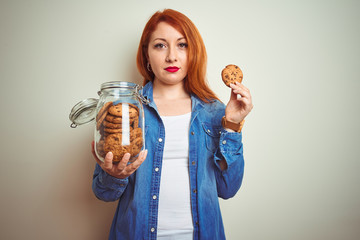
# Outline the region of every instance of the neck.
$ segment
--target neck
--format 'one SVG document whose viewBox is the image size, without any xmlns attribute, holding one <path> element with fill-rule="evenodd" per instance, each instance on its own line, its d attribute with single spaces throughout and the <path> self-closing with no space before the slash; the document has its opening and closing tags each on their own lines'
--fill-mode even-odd
<svg viewBox="0 0 360 240">
<path fill-rule="evenodd" d="M 163 84 L 159 81 L 154 80 L 153 85 L 153 95 L 154 99 L 161 99 L 174 100 L 178 99 L 189 98 L 190 96 L 185 90 L 184 84 L 183 80 L 181 83 L 172 85 L 167 85 Z"/>
</svg>

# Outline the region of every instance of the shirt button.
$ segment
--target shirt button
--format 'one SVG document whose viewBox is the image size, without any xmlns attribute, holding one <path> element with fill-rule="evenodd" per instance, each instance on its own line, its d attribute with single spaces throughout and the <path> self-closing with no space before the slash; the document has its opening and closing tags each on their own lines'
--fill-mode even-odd
<svg viewBox="0 0 360 240">
<path fill-rule="evenodd" d="M 157 196 L 155 195 L 153 195 L 153 199 L 156 200 L 157 198 Z"/>
<path fill-rule="evenodd" d="M 159 170 L 158 166 L 157 168 L 156 166 L 155 171 L 158 172 Z"/>
<path fill-rule="evenodd" d="M 192 161 L 192 165 L 195 165 L 195 161 Z"/>
<path fill-rule="evenodd" d="M 226 140 L 223 140 L 222 143 L 223 144 L 225 145 L 226 144 Z"/>
<path fill-rule="evenodd" d="M 197 193 L 197 190 L 195 189 L 194 188 L 193 193 Z"/>
<path fill-rule="evenodd" d="M 155 228 L 151 228 L 151 232 L 154 232 L 155 230 Z"/>
<path fill-rule="evenodd" d="M 164 140 L 161 138 L 159 138 L 158 141 L 161 142 Z"/>
<path fill-rule="evenodd" d="M 193 130 L 191 133 L 191 135 L 194 135 L 195 134 Z"/>
</svg>

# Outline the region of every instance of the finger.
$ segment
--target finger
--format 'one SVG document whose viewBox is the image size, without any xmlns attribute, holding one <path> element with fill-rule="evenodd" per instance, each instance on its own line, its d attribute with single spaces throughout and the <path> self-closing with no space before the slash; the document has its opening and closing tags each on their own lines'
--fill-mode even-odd
<svg viewBox="0 0 360 240">
<path fill-rule="evenodd" d="M 142 150 L 139 155 L 136 161 L 137 166 L 138 165 L 137 167 L 141 165 L 142 163 L 146 158 L 148 151 L 149 150 Z"/>
<path fill-rule="evenodd" d="M 234 90 L 236 89 L 232 88 L 230 94 L 230 100 L 236 100 L 237 99 L 237 95 L 238 94 L 234 93 Z M 232 86 L 236 88 L 235 85 L 231 84 L 229 85 Z"/>
<path fill-rule="evenodd" d="M 251 96 L 249 91 L 246 90 L 242 88 L 237 88 L 239 89 L 233 90 L 234 94 L 238 94 L 242 96 L 240 97 L 245 97 L 249 98 Z"/>
<path fill-rule="evenodd" d="M 230 84 L 230 87 L 234 90 L 241 88 L 246 89 L 248 89 L 241 83 L 237 82 L 234 84 Z"/>
<path fill-rule="evenodd" d="M 144 161 L 146 159 L 147 153 L 149 151 L 145 150 L 142 150 L 139 155 L 138 157 L 134 162 L 127 166 L 127 174 L 130 175 L 137 170 Z"/>
<path fill-rule="evenodd" d="M 236 86 L 240 87 L 248 91 L 250 90 L 244 85 L 242 83 L 236 82 Z"/>
<path fill-rule="evenodd" d="M 237 84 L 230 84 L 230 86 L 232 90 L 233 91 L 237 91 L 241 89 L 246 90 L 247 88 L 242 84 L 238 82 L 235 83 Z"/>
<path fill-rule="evenodd" d="M 237 88 L 237 85 L 232 83 L 230 83 L 230 88 L 235 89 Z"/>
<path fill-rule="evenodd" d="M 148 153 L 148 150 L 146 149 L 143 157 L 143 162 L 146 158 Z"/>
<path fill-rule="evenodd" d="M 239 83 L 237 82 L 235 87 L 232 89 L 237 90 L 241 89 L 244 90 L 246 93 L 247 91 L 250 95 L 250 90 L 245 86 L 241 83 Z"/>
<path fill-rule="evenodd" d="M 105 157 L 103 165 L 104 169 L 109 170 L 111 170 L 113 166 L 112 159 L 113 161 L 113 154 L 112 152 L 108 152 Z"/>
<path fill-rule="evenodd" d="M 123 171 L 126 167 L 129 161 L 131 156 L 130 153 L 125 153 L 122 159 L 119 163 L 117 167 L 118 170 Z"/>
<path fill-rule="evenodd" d="M 250 105 L 251 101 L 248 99 L 244 97 L 240 98 L 242 99 L 238 99 L 238 102 L 241 102 L 245 108 L 249 105 Z"/>
<path fill-rule="evenodd" d="M 252 110 L 253 106 L 252 101 L 248 99 L 244 98 L 242 98 L 242 99 L 237 101 L 241 102 L 242 105 L 243 103 L 244 108 L 243 108 L 245 112 L 249 113 Z"/>
</svg>

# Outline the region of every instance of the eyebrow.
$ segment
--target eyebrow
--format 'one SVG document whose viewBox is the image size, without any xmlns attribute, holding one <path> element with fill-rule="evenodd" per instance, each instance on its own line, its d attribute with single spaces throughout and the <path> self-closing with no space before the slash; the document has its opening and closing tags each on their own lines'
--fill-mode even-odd
<svg viewBox="0 0 360 240">
<path fill-rule="evenodd" d="M 153 41 L 157 40 L 161 40 L 162 41 L 167 42 L 167 40 L 163 38 L 155 38 Z M 178 38 L 177 41 L 182 40 L 182 39 L 186 40 L 185 37 L 180 37 L 182 38 Z"/>
</svg>

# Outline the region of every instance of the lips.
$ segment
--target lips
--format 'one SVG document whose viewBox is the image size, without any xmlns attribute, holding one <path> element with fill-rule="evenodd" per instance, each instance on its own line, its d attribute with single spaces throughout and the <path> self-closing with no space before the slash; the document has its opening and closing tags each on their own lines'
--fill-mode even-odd
<svg viewBox="0 0 360 240">
<path fill-rule="evenodd" d="M 177 72 L 180 68 L 179 68 L 175 66 L 171 66 L 164 69 L 167 71 L 173 73 L 173 72 Z"/>
</svg>

